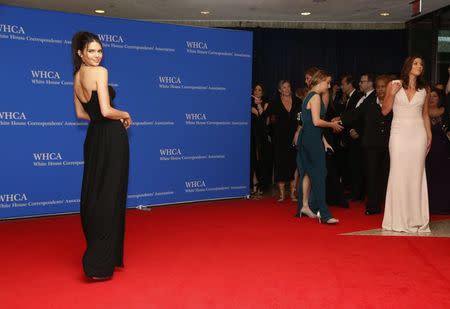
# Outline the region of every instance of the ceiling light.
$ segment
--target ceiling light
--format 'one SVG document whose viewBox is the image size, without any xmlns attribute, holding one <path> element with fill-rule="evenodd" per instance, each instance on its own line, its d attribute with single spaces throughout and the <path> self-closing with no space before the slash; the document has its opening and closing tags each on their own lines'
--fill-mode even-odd
<svg viewBox="0 0 450 309">
<path fill-rule="evenodd" d="M 381 16 L 385 17 L 390 15 L 390 13 L 388 12 L 381 12 L 380 15 Z"/>
<path fill-rule="evenodd" d="M 203 15 L 209 15 L 210 13 L 210 11 L 201 11 L 200 13 Z"/>
<path fill-rule="evenodd" d="M 99 14 L 104 14 L 105 12 L 105 10 L 97 9 L 93 11 L 96 13 Z"/>
<path fill-rule="evenodd" d="M 302 17 L 303 16 L 306 16 L 311 15 L 311 12 L 307 11 L 303 12 L 301 12 Z"/>
</svg>

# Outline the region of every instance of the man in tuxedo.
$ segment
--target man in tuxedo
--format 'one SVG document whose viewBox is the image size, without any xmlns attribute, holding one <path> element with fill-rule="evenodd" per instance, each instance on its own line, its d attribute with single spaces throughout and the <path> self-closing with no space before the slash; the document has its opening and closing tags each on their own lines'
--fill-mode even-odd
<svg viewBox="0 0 450 309">
<path fill-rule="evenodd" d="M 386 87 L 390 79 L 385 75 L 381 75 L 376 80 L 376 92 L 370 91 L 370 87 L 365 88 L 367 96 L 358 107 L 343 114 L 341 120 L 344 126 L 351 127 L 357 122 L 361 125 L 356 129 L 364 151 L 365 158 L 364 162 L 365 166 L 367 187 L 367 194 L 366 215 L 376 214 L 381 212 L 381 205 L 386 190 L 389 167 L 389 156 L 388 145 L 390 130 L 390 126 L 392 119 L 392 112 L 385 116 L 381 113 L 381 105 L 384 99 Z M 361 79 L 360 84 L 364 83 L 366 78 L 370 81 L 371 75 L 363 75 Z"/>
<path fill-rule="evenodd" d="M 350 75 L 344 75 L 341 80 L 341 86 L 342 92 L 346 94 L 347 99 L 346 102 L 343 102 L 342 112 L 353 110 L 356 106 L 360 99 L 364 94 L 359 91 L 355 88 L 355 82 L 352 76 Z"/>
<path fill-rule="evenodd" d="M 356 121 L 350 130 L 349 133 L 351 139 L 349 145 L 349 157 L 351 161 L 352 185 L 352 200 L 356 201 L 360 201 L 364 200 L 365 194 L 365 179 L 364 158 L 364 154 L 361 142 L 360 134 L 363 128 L 362 127 L 363 123 L 360 121 Z M 376 97 L 376 93 L 374 87 L 374 75 L 369 73 L 365 73 L 360 76 L 359 87 L 363 95 L 357 102 L 354 110 L 358 109 L 365 100 L 374 100 Z"/>
<path fill-rule="evenodd" d="M 362 200 L 362 169 L 361 171 L 362 161 L 360 147 L 358 137 L 354 128 L 359 124 L 355 122 L 353 127 L 350 127 L 343 130 L 341 134 L 341 139 L 340 143 L 343 147 L 340 153 L 340 164 L 343 168 L 341 173 L 343 180 L 344 186 L 351 191 L 351 196 L 352 200 Z M 358 102 L 360 101 L 364 94 L 357 90 L 352 76 L 350 75 L 344 75 L 341 80 L 341 87 L 347 98 L 347 100 L 341 106 L 340 114 L 354 110 Z"/>
</svg>

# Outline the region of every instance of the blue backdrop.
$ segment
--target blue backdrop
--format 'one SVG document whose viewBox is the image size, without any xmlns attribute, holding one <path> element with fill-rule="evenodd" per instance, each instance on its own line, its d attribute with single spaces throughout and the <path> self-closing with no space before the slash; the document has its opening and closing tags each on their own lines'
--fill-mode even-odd
<svg viewBox="0 0 450 309">
<path fill-rule="evenodd" d="M 87 126 L 87 122 L 76 119 L 73 106 L 72 69 L 70 45 L 73 34 L 78 31 L 88 31 L 98 33 L 104 45 L 104 65 L 109 71 L 109 82 L 117 92 L 115 103 L 117 107 L 130 112 L 134 123 L 129 130 L 130 146 L 130 172 L 127 207 L 247 196 L 249 192 L 249 136 L 250 128 L 249 95 L 251 87 L 252 37 L 251 32 L 181 26 L 45 11 L 6 6 L 0 6 L 0 86 L 0 128 L 2 144 L 0 155 L 1 182 L 0 191 L 0 218 L 6 218 L 78 212 L 83 165 L 82 149 Z"/>
</svg>

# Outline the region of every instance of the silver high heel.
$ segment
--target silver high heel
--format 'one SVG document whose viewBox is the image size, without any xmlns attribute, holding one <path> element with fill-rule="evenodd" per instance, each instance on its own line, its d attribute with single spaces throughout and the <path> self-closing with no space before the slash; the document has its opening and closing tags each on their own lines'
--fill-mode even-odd
<svg viewBox="0 0 450 309">
<path fill-rule="evenodd" d="M 327 224 L 335 224 L 339 223 L 339 220 L 335 218 L 331 218 L 327 220 L 326 223 Z"/>
<path fill-rule="evenodd" d="M 310 218 L 317 218 L 317 217 L 312 211 L 308 206 L 308 208 L 304 207 L 302 207 L 300 211 L 300 214 L 299 215 L 301 219 L 302 214 L 305 215 Z"/>
<path fill-rule="evenodd" d="M 320 211 L 318 211 L 317 216 L 319 221 L 319 225 L 321 223 L 329 224 L 331 225 L 339 223 L 339 220 L 335 218 L 331 218 L 326 221 L 322 221 L 321 214 L 320 216 Z"/>
</svg>

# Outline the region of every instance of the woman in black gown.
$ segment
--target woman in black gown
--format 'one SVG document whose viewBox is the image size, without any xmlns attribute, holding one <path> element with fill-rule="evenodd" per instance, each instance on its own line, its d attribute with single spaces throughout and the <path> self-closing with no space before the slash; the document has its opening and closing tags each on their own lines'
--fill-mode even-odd
<svg viewBox="0 0 450 309">
<path fill-rule="evenodd" d="M 447 191 L 450 187 L 450 179 L 449 175 L 450 169 L 450 122 L 449 115 L 444 106 L 440 106 L 440 102 L 443 95 L 440 89 L 432 88 L 430 92 L 429 101 L 429 113 L 431 125 L 432 139 L 432 143 L 426 161 L 426 170 L 428 189 L 429 205 L 430 213 L 435 214 L 450 214 L 450 196 Z"/>
<path fill-rule="evenodd" d="M 267 114 L 266 112 L 269 104 L 264 96 L 264 90 L 262 84 L 256 83 L 252 91 L 251 114 L 251 177 L 250 181 L 252 189 L 252 195 L 261 195 L 268 187 L 270 183 L 271 173 L 268 172 L 270 167 L 269 155 L 270 145 L 267 132 Z"/>
<path fill-rule="evenodd" d="M 290 82 L 286 80 L 281 80 L 278 86 L 279 95 L 269 104 L 268 113 L 270 117 L 273 129 L 274 160 L 275 180 L 278 185 L 280 193 L 278 201 L 282 202 L 285 198 L 285 186 L 286 182 L 290 182 L 290 199 L 296 203 L 297 199 L 295 194 L 297 181 L 296 162 L 296 149 L 294 137 L 298 127 L 298 115 L 301 109 L 301 101 L 292 94 Z"/>
<path fill-rule="evenodd" d="M 81 193 L 80 211 L 83 230 L 87 244 L 86 250 L 83 256 L 83 266 L 86 276 L 95 280 L 103 280 L 111 278 L 115 267 L 123 267 L 123 252 L 125 213 L 128 179 L 129 148 L 127 130 L 131 124 L 131 119 L 128 113 L 114 108 L 111 102 L 115 94 L 113 88 L 108 86 L 108 71 L 100 65 L 103 55 L 102 45 L 97 35 L 87 32 L 77 32 L 72 39 L 72 53 L 74 65 L 74 98 L 76 114 L 78 118 L 90 121 L 84 145 L 84 169 Z"/>
</svg>

